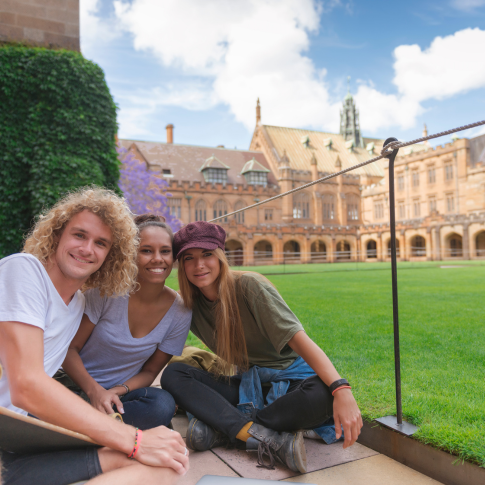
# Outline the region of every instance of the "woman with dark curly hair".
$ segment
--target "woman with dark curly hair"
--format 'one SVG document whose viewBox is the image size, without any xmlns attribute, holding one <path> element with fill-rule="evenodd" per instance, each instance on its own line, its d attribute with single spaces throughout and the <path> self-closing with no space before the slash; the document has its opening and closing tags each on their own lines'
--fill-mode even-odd
<svg viewBox="0 0 485 485">
<path fill-rule="evenodd" d="M 161 425 L 168 426 L 175 411 L 175 401 L 167 391 L 150 386 L 172 356 L 181 354 L 190 327 L 191 311 L 184 307 L 181 297 L 164 283 L 170 274 L 173 264 L 172 242 L 173 233 L 162 217 L 146 214 L 134 218 L 139 232 L 140 241 L 137 258 L 138 273 L 137 278 L 137 289 L 129 296 L 113 298 L 102 297 L 98 288 L 85 292 L 86 306 L 80 328 L 71 343 L 62 368 L 75 384 L 68 383 L 68 387 L 81 394 L 99 411 L 110 414 L 116 409 L 123 415 L 124 422 L 147 430 Z"/>
</svg>

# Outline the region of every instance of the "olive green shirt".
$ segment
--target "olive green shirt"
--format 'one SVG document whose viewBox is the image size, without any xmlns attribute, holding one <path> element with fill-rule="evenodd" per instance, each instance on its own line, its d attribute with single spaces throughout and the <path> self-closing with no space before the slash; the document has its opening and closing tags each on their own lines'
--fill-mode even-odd
<svg viewBox="0 0 485 485">
<path fill-rule="evenodd" d="M 257 273 L 244 273 L 236 276 L 236 285 L 237 301 L 245 336 L 250 367 L 254 365 L 276 369 L 285 369 L 291 365 L 298 356 L 288 345 L 288 341 L 299 331 L 303 330 L 303 326 L 271 283 Z M 215 320 L 214 311 L 216 303 L 209 301 L 201 293 L 194 301 L 191 330 L 211 351 L 216 352 Z"/>
</svg>

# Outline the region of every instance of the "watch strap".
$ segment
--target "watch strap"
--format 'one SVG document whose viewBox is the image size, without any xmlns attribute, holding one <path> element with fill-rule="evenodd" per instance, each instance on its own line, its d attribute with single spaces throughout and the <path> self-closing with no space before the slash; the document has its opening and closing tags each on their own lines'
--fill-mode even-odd
<svg viewBox="0 0 485 485">
<path fill-rule="evenodd" d="M 345 385 L 346 386 L 350 386 L 349 381 L 348 383 L 347 379 L 342 378 L 333 382 L 329 387 L 330 392 L 332 393 L 338 388 Z"/>
</svg>

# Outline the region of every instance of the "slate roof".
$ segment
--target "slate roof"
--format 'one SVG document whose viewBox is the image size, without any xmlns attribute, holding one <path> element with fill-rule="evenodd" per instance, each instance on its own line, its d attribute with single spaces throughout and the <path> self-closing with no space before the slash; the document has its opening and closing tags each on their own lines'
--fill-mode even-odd
<svg viewBox="0 0 485 485">
<path fill-rule="evenodd" d="M 221 163 L 229 168 L 227 172 L 228 184 L 239 184 L 248 185 L 245 178 L 241 173 L 246 163 L 254 158 L 261 166 L 268 170 L 268 184 L 277 185 L 277 181 L 263 153 L 258 151 L 240 150 L 164 143 L 160 142 L 149 142 L 133 140 L 119 139 L 120 145 L 128 150 L 134 144 L 145 159 L 150 168 L 158 170 L 170 170 L 173 180 L 205 183 L 204 177 L 200 170 L 207 161 L 213 156 Z"/>
<path fill-rule="evenodd" d="M 339 134 L 294 128 L 289 128 L 266 125 L 262 125 L 271 140 L 280 160 L 285 152 L 290 162 L 291 169 L 309 171 L 311 167 L 311 162 L 313 155 L 317 163 L 318 172 L 333 173 L 337 171 L 335 165 L 338 156 L 344 169 L 350 166 L 360 163 L 376 156 L 380 153 L 384 140 L 364 137 L 364 146 L 370 143 L 374 143 L 374 153 L 370 154 L 365 148 L 355 147 L 350 151 L 346 146 L 347 141 Z M 356 170 L 351 173 L 365 175 L 383 177 L 384 173 L 383 167 L 385 162 L 381 160 Z M 330 138 L 331 140 L 331 149 L 327 148 Z"/>
</svg>

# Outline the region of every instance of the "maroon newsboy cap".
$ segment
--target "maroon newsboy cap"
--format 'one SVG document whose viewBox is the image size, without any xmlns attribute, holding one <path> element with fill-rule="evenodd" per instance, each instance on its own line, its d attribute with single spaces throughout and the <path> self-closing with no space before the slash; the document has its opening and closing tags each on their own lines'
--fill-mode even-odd
<svg viewBox="0 0 485 485">
<path fill-rule="evenodd" d="M 221 226 L 203 221 L 199 221 L 197 222 L 189 223 L 181 229 L 174 235 L 173 246 L 173 252 L 176 259 L 180 257 L 185 250 L 192 248 L 196 248 L 212 250 L 219 248 L 223 250 L 225 249 L 226 232 Z"/>
</svg>

